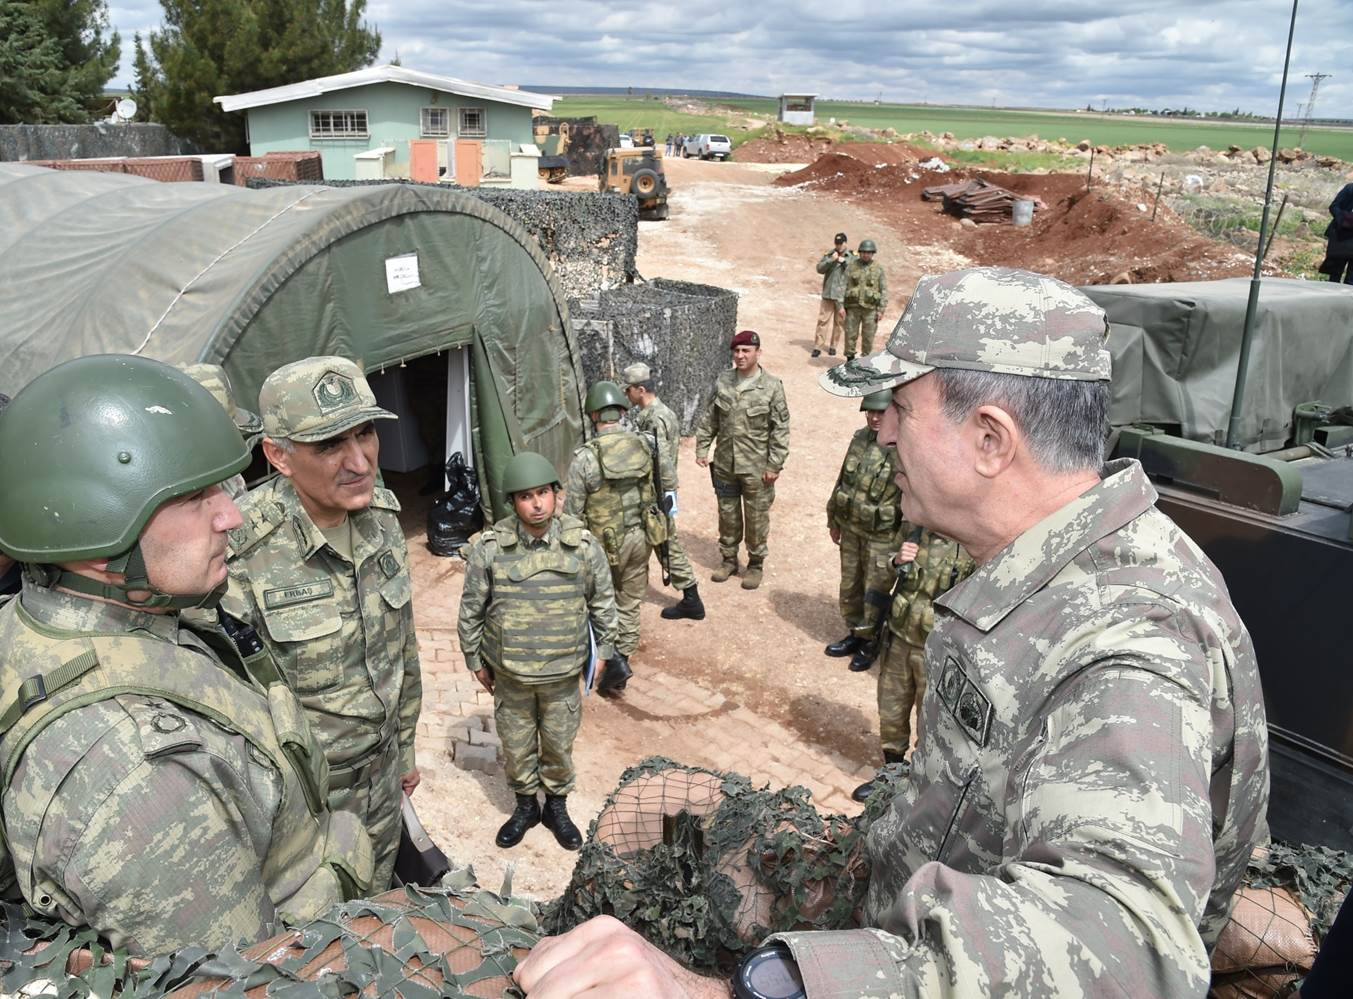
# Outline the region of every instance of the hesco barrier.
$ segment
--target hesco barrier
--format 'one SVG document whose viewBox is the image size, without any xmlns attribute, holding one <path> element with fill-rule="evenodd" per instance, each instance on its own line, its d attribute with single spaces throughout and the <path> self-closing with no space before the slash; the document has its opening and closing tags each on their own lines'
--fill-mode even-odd
<svg viewBox="0 0 1353 999">
<path fill-rule="evenodd" d="M 658 395 L 674 410 L 680 420 L 682 435 L 692 434 L 699 415 L 711 395 L 716 374 L 729 364 L 728 345 L 736 329 L 738 296 L 734 291 L 707 285 L 659 278 L 652 281 L 605 290 L 590 298 L 569 300 L 570 317 L 587 381 L 617 378 L 626 366 L 638 360 L 649 364 L 653 370 Z"/>
</svg>

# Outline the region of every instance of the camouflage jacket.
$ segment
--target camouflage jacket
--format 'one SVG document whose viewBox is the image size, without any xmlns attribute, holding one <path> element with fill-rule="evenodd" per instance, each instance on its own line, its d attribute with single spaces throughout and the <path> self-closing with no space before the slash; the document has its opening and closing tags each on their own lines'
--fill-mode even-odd
<svg viewBox="0 0 1353 999">
<path fill-rule="evenodd" d="M 566 476 L 564 513 L 584 519 L 594 535 L 610 546 L 612 535 L 617 541 L 626 531 L 643 528 L 642 513 L 644 506 L 655 502 L 657 497 L 653 484 L 654 450 L 664 484 L 675 475 L 669 461 L 651 434 L 632 432 L 617 425 L 598 429 L 597 436 L 576 448 Z"/>
<path fill-rule="evenodd" d="M 1253 846 L 1265 838 L 1268 777 L 1265 717 L 1253 649 L 1218 572 L 1174 523 L 1154 508 L 1155 493 L 1135 461 L 1107 465 L 1102 482 L 1030 529 L 937 602 L 936 624 L 925 649 L 930 678 L 922 706 L 921 737 L 907 786 L 868 834 L 872 868 L 865 915 L 872 929 L 789 936 L 811 996 L 1203 996 L 1209 987 L 1209 950 L 1225 920 Z"/>
<path fill-rule="evenodd" d="M 834 251 L 827 251 L 819 261 L 816 267 L 817 273 L 824 276 L 821 298 L 831 300 L 840 305 L 844 300 L 846 283 L 846 270 L 850 263 L 856 259 L 853 252 L 847 252 L 845 260 L 837 262 L 834 258 Z"/>
<path fill-rule="evenodd" d="M 377 486 L 370 508 L 351 514 L 354 564 L 335 551 L 304 509 L 289 479 L 279 474 L 248 493 L 239 504 L 245 524 L 231 532 L 229 553 L 230 589 L 223 607 L 254 626 L 272 653 L 287 682 L 300 698 L 333 766 L 350 767 L 380 752 L 389 740 L 398 740 L 402 774 L 415 768 L 414 736 L 422 698 L 420 666 L 413 620 L 407 546 L 397 517 L 398 502 L 390 491 Z"/>
<path fill-rule="evenodd" d="M 849 307 L 871 308 L 884 311 L 887 301 L 887 291 L 886 278 L 882 267 L 876 260 L 866 263 L 855 257 L 847 267 L 845 275 L 844 306 Z"/>
<path fill-rule="evenodd" d="M 149 955 L 189 946 L 223 947 L 260 938 L 278 918 L 307 920 L 368 888 L 372 867 L 371 844 L 352 814 L 326 812 L 327 770 L 294 695 L 279 683 L 265 693 L 241 681 L 173 614 L 154 614 L 30 585 L 0 611 L 0 684 L 11 698 L 24 677 L 46 676 L 46 694 L 17 716 L 6 715 L 0 758 L 4 760 L 3 805 L 5 835 L 19 890 L 40 915 L 95 929 L 114 946 Z M 309 755 L 315 767 L 304 771 L 294 762 Z"/>
<path fill-rule="evenodd" d="M 895 480 L 899 467 L 896 449 L 878 444 L 876 433 L 865 426 L 853 434 L 827 505 L 828 527 L 861 535 L 885 537 L 897 535 L 903 522 L 900 507 L 900 490 Z"/>
<path fill-rule="evenodd" d="M 889 630 L 914 648 L 921 649 L 933 628 L 934 616 L 933 600 L 973 573 L 976 567 L 975 562 L 958 543 L 925 529 L 919 529 L 919 552 L 910 569 L 905 571 L 890 609 Z"/>
<path fill-rule="evenodd" d="M 576 551 L 576 570 L 580 577 L 581 598 L 571 613 L 589 623 L 599 659 L 613 658 L 617 627 L 617 615 L 610 567 L 600 545 L 574 516 L 555 516 L 545 537 L 539 539 L 522 529 L 515 514 L 500 520 L 473 540 L 466 556 L 466 574 L 458 617 L 458 639 L 469 670 L 504 668 L 486 645 L 486 633 L 492 621 L 524 632 L 534 627 L 543 635 L 571 634 L 573 622 L 536 620 L 542 616 L 540 600 L 521 600 L 507 606 L 495 585 L 495 574 L 504 568 L 496 564 L 502 549 L 519 546 L 522 550 L 564 554 Z M 511 670 L 524 679 L 553 680 L 559 676 L 543 676 L 527 662 Z M 570 672 L 582 671 L 584 657 L 580 657 L 575 669 L 570 665 Z"/>
<path fill-rule="evenodd" d="M 730 368 L 718 374 L 714 394 L 696 426 L 696 459 L 708 457 L 711 445 L 715 444 L 712 464 L 715 471 L 727 475 L 745 474 L 758 475 L 769 469 L 778 472 L 783 469 L 789 450 L 789 413 L 782 381 L 759 367 L 748 385 L 739 387 L 736 370 Z"/>
<path fill-rule="evenodd" d="M 659 399 L 655 397 L 648 407 L 636 407 L 630 411 L 630 423 L 637 433 L 655 435 L 663 458 L 670 467 L 670 478 L 665 477 L 668 473 L 664 470 L 663 486 L 665 491 L 676 491 L 678 487 L 677 465 L 680 443 L 680 423 L 674 412 Z"/>
</svg>

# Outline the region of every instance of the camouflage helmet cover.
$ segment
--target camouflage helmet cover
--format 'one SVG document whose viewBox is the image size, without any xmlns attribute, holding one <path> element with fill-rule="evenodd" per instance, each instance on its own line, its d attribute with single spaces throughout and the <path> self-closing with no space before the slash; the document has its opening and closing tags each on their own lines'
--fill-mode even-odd
<svg viewBox="0 0 1353 999">
<path fill-rule="evenodd" d="M 877 252 L 877 248 L 875 242 L 870 239 L 865 239 L 860 242 L 857 248 L 860 253 L 868 252 Z"/>
<path fill-rule="evenodd" d="M 819 377 L 820 384 L 834 395 L 858 397 L 907 383 L 937 368 L 956 368 L 1060 379 L 1105 381 L 1110 378 L 1109 325 L 1104 311 L 1079 290 L 1055 278 L 1022 270 L 983 266 L 922 278 L 883 351 L 830 368 Z"/>
<path fill-rule="evenodd" d="M 624 409 L 628 408 L 628 402 L 618 385 L 611 381 L 603 380 L 595 383 L 590 387 L 585 399 L 584 406 L 585 411 L 590 414 L 614 408 Z"/>
<path fill-rule="evenodd" d="M 222 366 L 208 363 L 179 364 L 178 367 L 209 391 L 226 410 L 241 433 L 251 445 L 255 444 L 262 433 L 263 426 L 261 418 L 256 414 L 239 406 L 235 399 L 227 373 Z"/>
<path fill-rule="evenodd" d="M 872 411 L 877 412 L 885 411 L 892 402 L 892 392 L 887 389 L 869 393 L 861 399 L 860 412 Z"/>
<path fill-rule="evenodd" d="M 559 484 L 559 476 L 551 462 L 541 454 L 529 451 L 518 452 L 504 466 L 502 477 L 502 489 L 504 494 L 510 498 L 514 493 L 536 488 L 543 485 Z"/>
</svg>

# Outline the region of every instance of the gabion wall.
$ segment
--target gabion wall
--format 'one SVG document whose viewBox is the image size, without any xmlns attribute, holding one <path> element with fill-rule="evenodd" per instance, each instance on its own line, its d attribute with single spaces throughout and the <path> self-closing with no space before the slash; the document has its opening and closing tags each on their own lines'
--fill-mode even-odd
<svg viewBox="0 0 1353 999">
<path fill-rule="evenodd" d="M 699 416 L 711 396 L 716 375 L 729 365 L 729 342 L 735 333 L 737 320 L 737 293 L 709 285 L 657 278 L 651 282 L 608 289 L 593 297 L 569 301 L 570 316 L 588 382 L 618 378 L 625 367 L 638 360 L 649 364 L 653 370 L 658 395 L 678 414 L 683 436 L 692 434 Z"/>
<path fill-rule="evenodd" d="M 116 125 L 101 123 L 81 125 L 0 125 L 0 161 L 15 161 L 117 157 L 173 156 L 202 152 L 197 146 L 172 134 L 165 126 L 158 124 L 132 123 Z"/>
</svg>

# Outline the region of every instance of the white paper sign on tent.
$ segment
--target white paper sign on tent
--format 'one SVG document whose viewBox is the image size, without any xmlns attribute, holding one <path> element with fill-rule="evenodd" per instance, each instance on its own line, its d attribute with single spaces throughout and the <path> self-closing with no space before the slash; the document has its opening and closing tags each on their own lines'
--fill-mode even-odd
<svg viewBox="0 0 1353 999">
<path fill-rule="evenodd" d="M 385 263 L 388 293 L 391 294 L 416 288 L 421 286 L 419 271 L 418 257 L 416 253 L 412 253 L 386 259 Z"/>
</svg>

